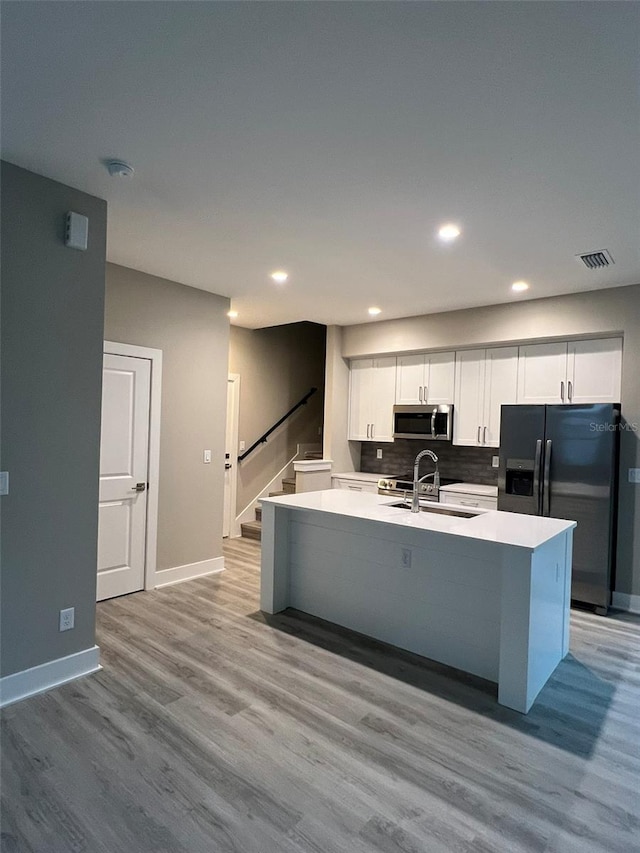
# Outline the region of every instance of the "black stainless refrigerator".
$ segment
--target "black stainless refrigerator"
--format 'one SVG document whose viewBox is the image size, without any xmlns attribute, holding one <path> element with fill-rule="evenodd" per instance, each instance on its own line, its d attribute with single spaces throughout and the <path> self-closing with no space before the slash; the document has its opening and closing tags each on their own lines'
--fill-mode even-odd
<svg viewBox="0 0 640 853">
<path fill-rule="evenodd" d="M 605 614 L 609 606 L 615 565 L 615 543 L 620 406 L 611 404 L 586 405 L 510 405 L 501 407 L 500 458 L 498 493 L 498 510 L 576 520 L 573 543 L 572 599 L 594 606 L 598 613 Z"/>
</svg>

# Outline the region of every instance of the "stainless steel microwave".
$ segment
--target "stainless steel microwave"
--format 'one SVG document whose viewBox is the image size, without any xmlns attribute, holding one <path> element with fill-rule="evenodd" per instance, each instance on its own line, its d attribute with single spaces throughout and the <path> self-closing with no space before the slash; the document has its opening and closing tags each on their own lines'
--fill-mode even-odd
<svg viewBox="0 0 640 853">
<path fill-rule="evenodd" d="M 424 405 L 396 405 L 393 409 L 393 438 L 401 438 L 450 441 L 452 437 L 453 405 L 447 404 L 432 406 Z"/>
</svg>

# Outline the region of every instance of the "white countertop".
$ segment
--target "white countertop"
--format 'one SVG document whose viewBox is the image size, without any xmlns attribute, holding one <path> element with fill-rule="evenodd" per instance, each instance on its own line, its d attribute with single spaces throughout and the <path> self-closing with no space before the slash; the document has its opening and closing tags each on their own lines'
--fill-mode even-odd
<svg viewBox="0 0 640 853">
<path fill-rule="evenodd" d="M 485 485 L 470 483 L 460 482 L 440 487 L 440 492 L 462 493 L 471 494 L 479 496 L 493 497 L 497 498 L 498 494 L 498 486 Z"/>
<path fill-rule="evenodd" d="M 349 472 L 343 473 L 332 473 L 332 477 L 343 479 L 377 483 L 378 480 L 382 478 L 387 478 L 393 475 L 381 473 L 350 472 Z"/>
<path fill-rule="evenodd" d="M 415 513 L 391 506 L 399 501 L 397 497 L 382 496 L 370 493 L 356 493 L 346 490 L 331 489 L 262 499 L 260 503 L 271 503 L 296 509 L 302 509 L 391 524 L 395 526 L 451 534 L 456 536 L 520 547 L 532 551 L 556 536 L 576 526 L 574 521 L 488 510 L 464 510 L 474 513 L 472 519 L 426 512 Z M 434 502 L 432 506 L 460 511 L 460 506 Z"/>
</svg>

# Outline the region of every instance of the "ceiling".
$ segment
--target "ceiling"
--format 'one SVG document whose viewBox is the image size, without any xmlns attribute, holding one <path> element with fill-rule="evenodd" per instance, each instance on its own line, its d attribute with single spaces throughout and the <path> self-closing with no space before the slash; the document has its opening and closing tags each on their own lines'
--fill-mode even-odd
<svg viewBox="0 0 640 853">
<path fill-rule="evenodd" d="M 5 159 L 109 200 L 108 260 L 230 297 L 241 326 L 258 327 L 303 320 L 342 325 L 369 321 L 367 307 L 379 305 L 381 319 L 640 283 L 640 117 L 639 96 L 640 4 L 539 2 L 6 2 L 2 2 L 2 155 Z M 616 263 L 603 271 L 589 271 L 574 255 L 608 248 Z M 134 178 L 110 178 L 102 161 L 116 156 L 135 166 Z M 453 245 L 442 245 L 435 233 L 443 222 L 457 222 L 463 233 Z M 530 290 L 514 298 L 509 285 L 518 278 L 530 282 Z M 290 273 L 286 285 L 275 285 L 268 274 L 278 268 Z"/>
</svg>

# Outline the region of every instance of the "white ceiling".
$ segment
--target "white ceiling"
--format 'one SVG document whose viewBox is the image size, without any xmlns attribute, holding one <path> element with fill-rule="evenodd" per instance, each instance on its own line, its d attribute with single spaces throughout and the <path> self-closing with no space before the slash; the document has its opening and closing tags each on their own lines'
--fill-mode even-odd
<svg viewBox="0 0 640 853">
<path fill-rule="evenodd" d="M 508 301 L 511 281 L 524 278 L 531 283 L 527 298 L 640 283 L 640 119 L 639 94 L 640 3 L 534 2 L 172 2 L 2 2 L 2 154 L 5 159 L 104 198 L 109 202 L 108 257 L 111 261 L 231 297 L 240 325 L 255 327 L 302 320 L 346 324 L 368 321 L 367 306 L 379 305 L 382 319 Z M 591 272 L 574 258 L 576 252 L 609 248 L 616 264 L 604 271 Z M 110 178 L 101 161 L 112 156 L 131 161 L 137 172 L 132 180 Z M 459 222 L 464 234 L 454 246 L 439 245 L 434 232 L 445 221 Z M 275 286 L 267 274 L 278 267 L 291 273 L 286 286 Z"/>
</svg>

